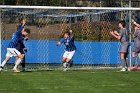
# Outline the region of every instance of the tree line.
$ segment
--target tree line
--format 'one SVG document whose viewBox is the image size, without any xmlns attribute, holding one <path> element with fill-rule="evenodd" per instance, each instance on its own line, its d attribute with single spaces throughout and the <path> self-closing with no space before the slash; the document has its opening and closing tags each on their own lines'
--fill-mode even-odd
<svg viewBox="0 0 140 93">
<path fill-rule="evenodd" d="M 102 3 L 102 6 L 119 6 L 121 5 L 116 2 L 121 1 L 125 1 L 123 0 L 0 0 L 0 4 L 3 5 L 32 5 L 47 6 L 101 6 Z"/>
</svg>

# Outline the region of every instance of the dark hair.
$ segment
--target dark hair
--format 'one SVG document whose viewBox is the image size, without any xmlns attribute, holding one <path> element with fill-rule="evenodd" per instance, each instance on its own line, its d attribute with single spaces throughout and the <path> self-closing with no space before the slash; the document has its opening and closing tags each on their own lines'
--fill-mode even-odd
<svg viewBox="0 0 140 93">
<path fill-rule="evenodd" d="M 25 28 L 24 31 L 28 33 L 29 35 L 30 33 L 30 29 L 29 28 Z"/>
<path fill-rule="evenodd" d="M 126 22 L 124 20 L 120 20 L 119 23 L 124 27 L 126 27 Z"/>
<path fill-rule="evenodd" d="M 71 32 L 68 31 L 64 32 L 64 34 L 70 35 L 70 33 Z"/>
</svg>

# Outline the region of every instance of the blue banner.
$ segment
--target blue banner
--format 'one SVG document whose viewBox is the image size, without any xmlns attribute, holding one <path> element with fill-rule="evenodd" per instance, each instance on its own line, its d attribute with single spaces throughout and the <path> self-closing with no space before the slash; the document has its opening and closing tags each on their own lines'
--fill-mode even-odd
<svg viewBox="0 0 140 93">
<path fill-rule="evenodd" d="M 84 42 L 76 41 L 75 44 L 77 48 L 76 52 L 73 58 L 74 63 L 77 64 L 120 64 L 119 55 L 119 43 L 117 42 Z M 44 40 L 27 40 L 29 41 L 25 42 L 26 47 L 28 50 L 28 52 L 26 54 L 26 62 L 29 63 L 51 63 L 60 64 L 61 62 L 62 57 L 65 50 L 65 46 L 64 45 L 58 46 L 56 46 L 56 42 L 58 41 Z M 4 60 L 6 53 L 6 49 L 8 44 L 10 40 L 2 40 L 2 61 Z M 9 63 L 13 63 L 15 61 L 14 56 L 10 61 Z"/>
</svg>

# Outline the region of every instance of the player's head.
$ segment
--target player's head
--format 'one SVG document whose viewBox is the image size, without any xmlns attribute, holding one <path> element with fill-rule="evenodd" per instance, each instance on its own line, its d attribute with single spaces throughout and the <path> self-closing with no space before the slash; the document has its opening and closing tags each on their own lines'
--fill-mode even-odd
<svg viewBox="0 0 140 93">
<path fill-rule="evenodd" d="M 30 29 L 26 28 L 24 30 L 23 28 L 22 35 L 26 36 L 26 35 L 30 34 Z"/>
<path fill-rule="evenodd" d="M 120 20 L 122 21 L 119 21 L 119 28 L 125 28 L 126 26 L 126 22 L 124 20 Z"/>
<path fill-rule="evenodd" d="M 69 38 L 69 31 L 66 31 L 64 34 L 64 38 L 66 39 Z"/>
</svg>

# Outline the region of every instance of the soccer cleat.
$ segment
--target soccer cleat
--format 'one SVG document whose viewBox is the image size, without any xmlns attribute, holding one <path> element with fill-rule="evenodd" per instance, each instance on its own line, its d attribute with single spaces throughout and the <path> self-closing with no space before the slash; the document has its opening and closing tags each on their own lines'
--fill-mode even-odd
<svg viewBox="0 0 140 93">
<path fill-rule="evenodd" d="M 124 72 L 128 70 L 126 68 L 122 68 L 120 71 L 120 72 Z"/>
<path fill-rule="evenodd" d="M 26 71 L 25 66 L 23 69 L 22 67 L 22 72 L 25 72 Z"/>
<path fill-rule="evenodd" d="M 131 71 L 131 69 L 129 68 L 127 68 L 127 71 Z"/>
<path fill-rule="evenodd" d="M 137 70 L 140 70 L 140 67 L 137 67 Z"/>
<path fill-rule="evenodd" d="M 0 67 L 0 71 L 2 71 L 3 67 L 1 65 Z"/>
<path fill-rule="evenodd" d="M 20 71 L 16 69 L 14 69 L 12 70 L 16 73 L 19 73 Z"/>
<path fill-rule="evenodd" d="M 67 71 L 68 69 L 69 68 L 64 68 L 63 71 Z"/>
<path fill-rule="evenodd" d="M 137 70 L 137 67 L 135 66 L 133 66 L 128 68 L 131 70 Z"/>
</svg>

